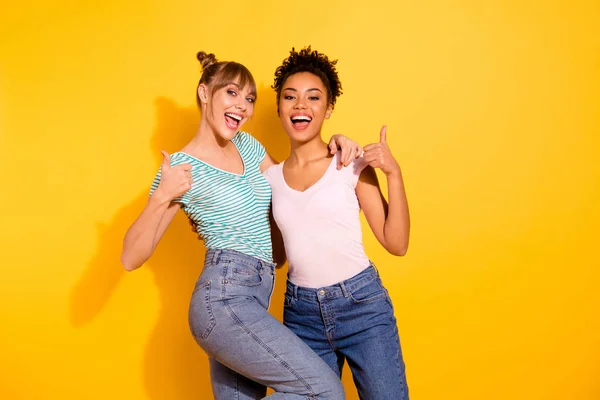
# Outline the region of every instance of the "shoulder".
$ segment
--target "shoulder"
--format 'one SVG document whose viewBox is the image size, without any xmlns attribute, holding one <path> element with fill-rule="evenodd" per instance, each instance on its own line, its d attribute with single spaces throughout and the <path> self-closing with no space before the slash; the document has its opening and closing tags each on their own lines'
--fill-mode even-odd
<svg viewBox="0 0 600 400">
<path fill-rule="evenodd" d="M 361 175 L 365 169 L 368 165 L 365 160 L 363 156 L 360 157 L 352 160 L 349 165 L 341 168 L 341 169 L 336 171 L 340 180 L 348 183 L 351 187 L 355 188 L 358 182 Z M 341 151 L 338 151 L 335 156 L 335 160 L 336 166 L 340 163 Z"/>
<path fill-rule="evenodd" d="M 259 154 L 265 152 L 264 146 L 254 137 L 250 133 L 243 131 L 239 131 L 232 140 L 239 148 L 251 149 Z"/>
<path fill-rule="evenodd" d="M 179 151 L 171 154 L 170 157 L 172 167 L 182 164 L 189 164 L 192 166 L 191 171 L 192 175 L 196 178 L 197 174 L 202 174 L 209 170 L 204 162 L 193 156 L 183 151 Z"/>
<path fill-rule="evenodd" d="M 361 156 L 357 158 L 352 161 L 349 167 L 351 167 L 355 175 L 360 175 L 360 174 L 368 165 L 363 156 L 362 154 Z"/>
<path fill-rule="evenodd" d="M 368 165 L 364 159 L 362 155 L 357 158 L 352 160 L 348 166 L 340 168 L 345 175 L 355 176 L 359 176 L 365 167 Z M 341 156 L 341 151 L 338 151 L 335 156 L 335 160 L 336 164 L 339 164 Z"/>
<path fill-rule="evenodd" d="M 281 168 L 283 163 L 279 163 L 281 164 L 275 164 L 266 169 L 262 174 L 271 184 L 276 177 L 281 175 Z"/>
<path fill-rule="evenodd" d="M 251 160 L 260 164 L 266 156 L 266 150 L 263 145 L 250 134 L 244 131 L 238 131 L 232 140 L 232 141 L 238 148 L 244 159 Z"/>
<path fill-rule="evenodd" d="M 260 144 L 256 138 L 249 133 L 244 131 L 238 131 L 232 140 L 239 144 L 252 145 L 260 145 Z"/>
<path fill-rule="evenodd" d="M 178 165 L 184 163 L 190 163 L 196 161 L 197 159 L 186 153 L 181 151 L 180 151 L 170 154 L 171 166 Z"/>
</svg>

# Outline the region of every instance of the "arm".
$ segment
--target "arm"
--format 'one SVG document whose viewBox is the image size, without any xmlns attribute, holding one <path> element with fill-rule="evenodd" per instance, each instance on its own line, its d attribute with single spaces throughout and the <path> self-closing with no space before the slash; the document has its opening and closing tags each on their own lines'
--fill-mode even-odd
<svg viewBox="0 0 600 400">
<path fill-rule="evenodd" d="M 186 192 L 190 189 L 192 181 L 190 164 L 181 164 L 174 167 L 170 166 L 170 156 L 163 152 L 164 158 L 162 166 L 161 180 L 158 187 L 150 198 L 146 206 L 140 215 L 128 230 L 124 239 L 121 261 L 126 270 L 132 271 L 140 267 L 153 253 L 158 243 L 177 212 L 182 205 L 171 201 Z"/>
<path fill-rule="evenodd" d="M 386 130 L 385 125 L 381 131 L 380 142 L 366 146 L 364 158 L 369 165 L 362 171 L 356 189 L 356 193 L 368 223 L 377 239 L 388 252 L 394 255 L 402 256 L 406 254 L 409 242 L 410 226 L 410 220 L 407 200 L 400 167 L 392 155 L 386 143 Z M 379 168 L 385 173 L 388 185 L 388 204 L 382 194 L 380 188 L 376 173 L 374 168 Z"/>
<path fill-rule="evenodd" d="M 270 167 L 273 165 L 278 164 L 278 162 L 274 160 L 268 152 L 266 152 L 265 156 L 263 159 L 263 160 L 260 165 L 260 169 L 261 173 L 265 171 Z"/>
<path fill-rule="evenodd" d="M 142 212 L 126 233 L 123 244 L 123 249 L 121 257 L 121 261 L 124 267 L 128 271 L 132 271 L 140 267 L 143 263 L 147 261 L 153 253 L 158 243 L 180 207 L 180 203 L 173 203 L 163 198 L 156 191 L 149 199 L 147 204 Z"/>
<path fill-rule="evenodd" d="M 273 257 L 274 261 L 277 265 L 277 269 L 283 266 L 287 260 L 282 234 L 277 225 L 273 215 L 272 209 L 271 207 L 270 216 L 270 221 L 271 233 L 273 252 Z"/>
<path fill-rule="evenodd" d="M 362 147 L 352 140 L 340 134 L 337 134 L 332 136 L 328 145 L 331 154 L 335 154 L 340 149 L 342 153 L 340 158 L 341 164 L 338 165 L 337 169 L 341 169 L 342 166 L 348 166 L 352 160 L 359 157 L 362 153 Z M 261 173 L 268 169 L 272 165 L 278 164 L 278 162 L 272 158 L 268 152 L 267 152 L 260 166 Z"/>
<path fill-rule="evenodd" d="M 281 268 L 287 260 L 283 239 L 281 232 L 278 227 L 274 218 L 273 211 L 273 207 L 272 202 L 269 213 L 269 219 L 271 235 L 273 254 L 273 260 L 276 264 L 277 268 Z M 273 165 L 278 163 L 267 153 L 266 153 L 265 157 L 261 163 L 260 167 L 262 173 L 267 169 Z"/>
</svg>

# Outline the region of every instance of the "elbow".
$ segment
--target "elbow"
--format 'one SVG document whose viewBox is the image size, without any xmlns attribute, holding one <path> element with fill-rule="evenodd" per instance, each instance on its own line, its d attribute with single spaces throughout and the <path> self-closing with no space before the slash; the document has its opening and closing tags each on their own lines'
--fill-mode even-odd
<svg viewBox="0 0 600 400">
<path fill-rule="evenodd" d="M 135 263 L 124 253 L 123 252 L 120 259 L 121 263 L 126 271 L 130 272 L 140 267 L 140 265 Z"/>
<path fill-rule="evenodd" d="M 403 249 L 389 249 L 388 252 L 393 255 L 396 256 L 403 256 L 407 253 L 407 249 L 405 248 L 401 248 Z"/>
<path fill-rule="evenodd" d="M 394 255 L 398 256 L 402 256 L 406 255 L 407 251 L 408 251 L 408 247 L 406 246 L 404 247 L 403 247 Z"/>
<path fill-rule="evenodd" d="M 389 253 L 395 256 L 403 256 L 407 253 L 408 249 L 408 244 L 407 244 L 401 243 L 403 244 L 392 245 L 394 246 L 388 246 L 386 249 Z"/>
</svg>

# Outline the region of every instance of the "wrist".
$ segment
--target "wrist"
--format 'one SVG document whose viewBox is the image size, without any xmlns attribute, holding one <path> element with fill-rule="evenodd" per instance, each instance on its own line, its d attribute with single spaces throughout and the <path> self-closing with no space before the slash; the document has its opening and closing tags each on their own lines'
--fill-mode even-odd
<svg viewBox="0 0 600 400">
<path fill-rule="evenodd" d="M 163 205 L 168 204 L 170 203 L 172 199 L 163 192 L 159 186 L 153 193 L 150 201 L 159 206 Z"/>
<path fill-rule="evenodd" d="M 402 177 L 401 170 L 399 166 L 397 165 L 396 167 L 392 168 L 387 171 L 384 171 L 387 178 L 388 179 L 401 179 Z"/>
</svg>

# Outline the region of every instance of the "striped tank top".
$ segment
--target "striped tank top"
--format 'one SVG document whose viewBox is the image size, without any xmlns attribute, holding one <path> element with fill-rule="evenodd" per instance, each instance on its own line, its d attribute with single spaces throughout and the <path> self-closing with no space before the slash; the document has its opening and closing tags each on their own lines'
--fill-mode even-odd
<svg viewBox="0 0 600 400">
<path fill-rule="evenodd" d="M 247 132 L 238 132 L 232 140 L 240 153 L 244 166 L 244 171 L 241 175 L 224 171 L 210 165 L 188 154 L 181 152 L 173 153 L 170 157 L 172 166 L 187 163 L 192 165 L 193 184 L 190 190 L 172 201 L 182 203 L 182 209 L 189 218 L 196 223 L 198 231 L 208 249 L 232 249 L 268 262 L 272 262 L 272 248 L 269 219 L 271 196 L 271 187 L 260 172 L 260 165 L 266 154 L 264 147 Z M 159 169 L 151 186 L 150 196 L 158 186 L 162 174 Z"/>
</svg>

